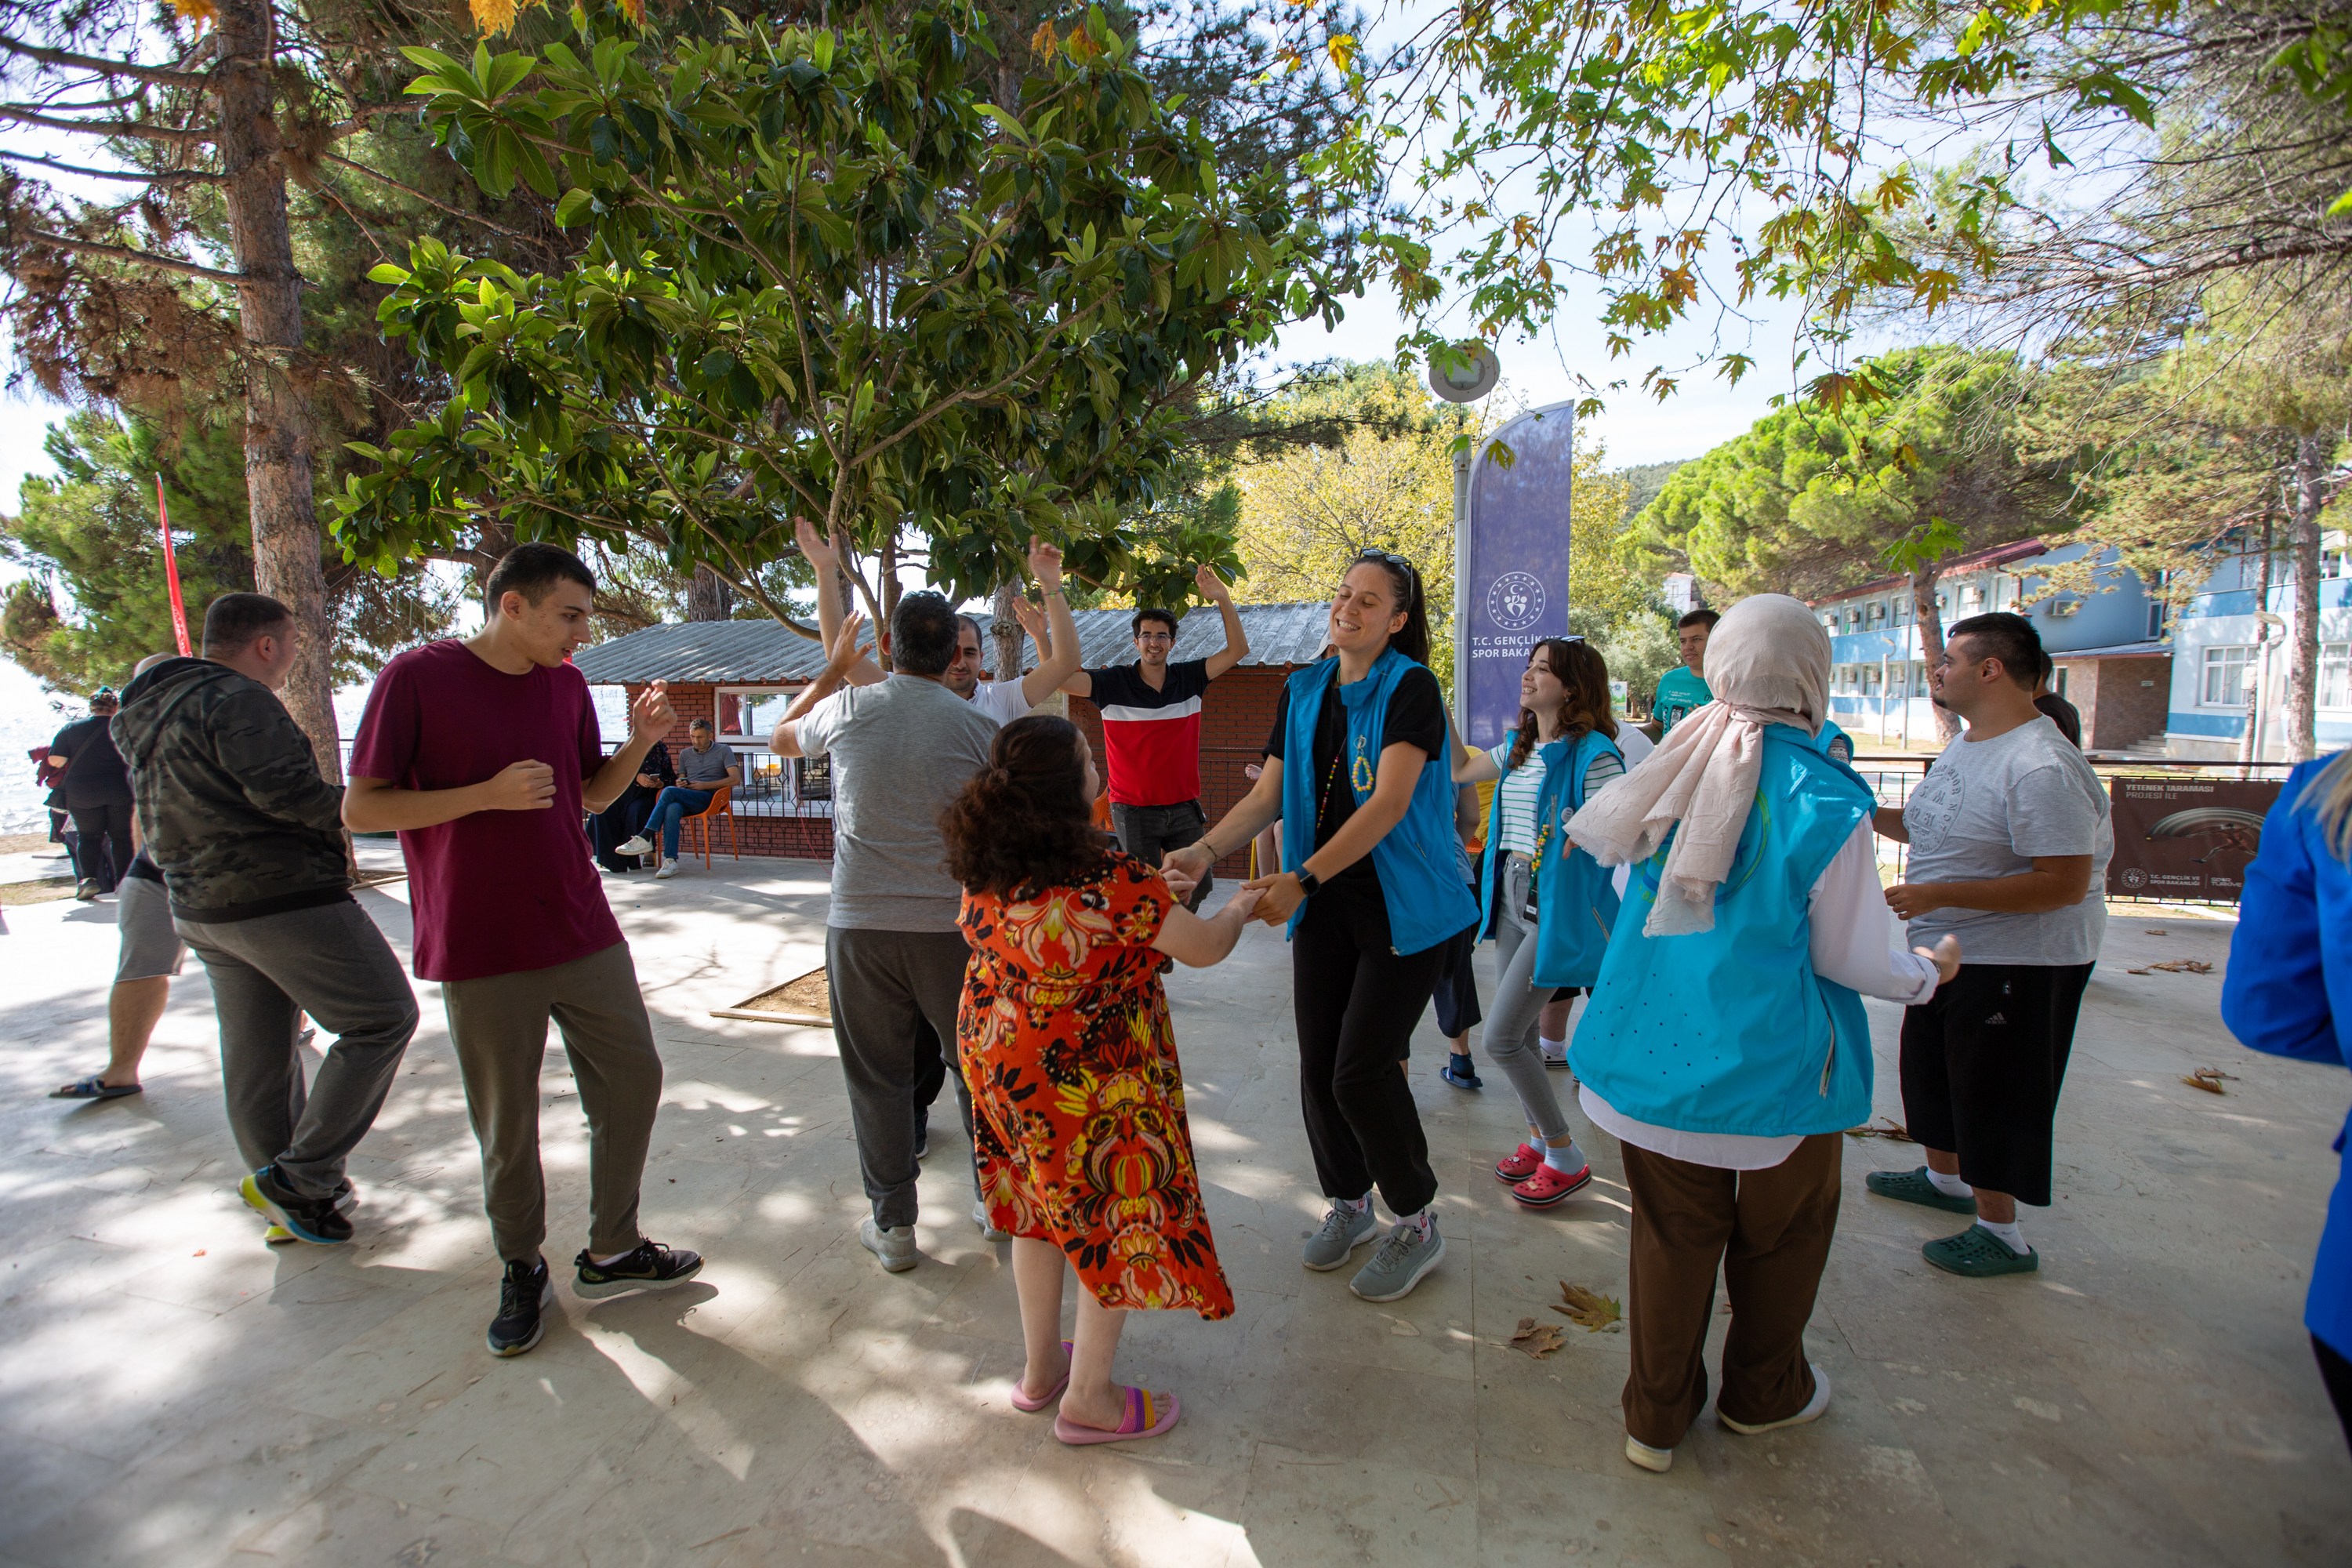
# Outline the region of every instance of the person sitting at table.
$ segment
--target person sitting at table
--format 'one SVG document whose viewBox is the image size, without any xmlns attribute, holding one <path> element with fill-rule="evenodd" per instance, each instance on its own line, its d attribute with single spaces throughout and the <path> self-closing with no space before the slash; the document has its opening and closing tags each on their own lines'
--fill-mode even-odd
<svg viewBox="0 0 2352 1568">
<path fill-rule="evenodd" d="M 640 868 L 639 853 L 622 853 L 622 842 L 641 837 L 661 790 L 676 783 L 677 776 L 665 742 L 655 742 L 629 787 L 607 809 L 590 817 L 590 831 L 597 863 L 605 870 L 622 874 Z"/>
<path fill-rule="evenodd" d="M 689 746 L 678 757 L 679 783 L 661 790 L 655 799 L 646 828 L 639 835 L 616 847 L 617 855 L 643 855 L 653 848 L 649 835 L 657 831 L 661 837 L 662 860 L 656 878 L 667 879 L 677 873 L 680 825 L 685 817 L 704 812 L 719 788 L 732 786 L 741 782 L 741 768 L 731 748 L 716 744 L 711 721 L 697 719 L 689 724 Z"/>
</svg>

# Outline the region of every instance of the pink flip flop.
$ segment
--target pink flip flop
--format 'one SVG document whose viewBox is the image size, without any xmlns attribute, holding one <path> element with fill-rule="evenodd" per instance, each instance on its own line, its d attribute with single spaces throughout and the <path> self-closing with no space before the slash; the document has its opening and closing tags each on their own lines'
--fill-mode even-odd
<svg viewBox="0 0 2352 1568">
<path fill-rule="evenodd" d="M 1070 1373 L 1067 1364 L 1060 1380 L 1042 1395 L 1033 1401 L 1023 1393 L 1020 1380 L 1016 1378 L 1011 1401 L 1015 1409 L 1023 1413 L 1035 1413 L 1058 1399 L 1066 1389 L 1069 1381 Z M 1065 1341 L 1060 1342 L 1066 1353 L 1066 1363 L 1073 1352 L 1073 1342 Z"/>
<path fill-rule="evenodd" d="M 1057 1415 L 1054 1428 L 1055 1437 L 1066 1445 L 1079 1446 L 1148 1439 L 1163 1436 L 1179 1422 L 1181 1404 L 1174 1393 L 1157 1394 L 1131 1385 L 1128 1390 L 1127 1413 L 1118 1430 L 1108 1431 L 1077 1425 Z"/>
</svg>

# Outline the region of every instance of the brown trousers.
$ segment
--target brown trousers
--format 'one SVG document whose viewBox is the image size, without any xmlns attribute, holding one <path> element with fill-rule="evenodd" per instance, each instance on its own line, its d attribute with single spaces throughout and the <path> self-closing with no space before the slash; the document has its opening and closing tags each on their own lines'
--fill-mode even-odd
<svg viewBox="0 0 2352 1568">
<path fill-rule="evenodd" d="M 591 1252 L 603 1258 L 638 1245 L 639 1187 L 659 1100 L 664 1072 L 625 941 L 570 963 L 443 984 L 445 1008 L 465 1089 L 470 1122 L 482 1150 L 485 1203 L 500 1259 L 529 1262 L 537 1258 L 546 1236 L 545 1185 L 540 1156 L 541 1082 L 551 1016 L 560 1029 L 590 1130 Z"/>
<path fill-rule="evenodd" d="M 1708 1384 L 1702 1354 L 1713 1319 L 1715 1280 L 1720 1265 L 1733 1309 L 1723 1353 L 1718 1409 L 1747 1424 L 1775 1421 L 1798 1413 L 1814 1394 L 1802 1342 L 1834 1230 L 1841 1193 L 1842 1134 L 1808 1136 L 1781 1165 L 1761 1171 L 1736 1172 L 1677 1161 L 1626 1143 L 1621 1149 L 1633 1203 L 1629 1312 L 1633 1367 L 1622 1399 L 1628 1434 L 1650 1447 L 1670 1448 L 1678 1444 L 1706 1403 Z"/>
</svg>

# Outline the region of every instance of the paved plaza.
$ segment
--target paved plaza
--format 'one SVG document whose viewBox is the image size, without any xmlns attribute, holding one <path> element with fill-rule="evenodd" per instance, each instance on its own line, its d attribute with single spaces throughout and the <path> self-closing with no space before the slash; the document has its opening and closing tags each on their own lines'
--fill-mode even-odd
<svg viewBox="0 0 2352 1568">
<path fill-rule="evenodd" d="M 1009 1257 L 973 1228 L 965 1140 L 934 1133 L 917 1270 L 886 1276 L 853 1236 L 864 1202 L 830 1034 L 707 1016 L 821 962 L 824 867 L 722 857 L 712 874 L 608 880 L 663 1042 L 668 1077 L 644 1196 L 648 1234 L 709 1255 L 691 1286 L 590 1305 L 564 1290 L 543 1344 L 507 1362 L 482 1346 L 499 1275 L 478 1205 L 478 1163 L 435 987 L 392 1100 L 352 1168 L 364 1199 L 354 1245 L 270 1250 L 236 1196 L 203 967 L 191 960 L 149 1056 L 145 1096 L 75 1107 L 41 1093 L 102 1063 L 113 903 L 0 908 L 0 1214 L 7 1257 L 0 1343 L 0 1564 L 434 1564 L 1266 1565 L 2330 1563 L 2352 1561 L 2352 1468 L 2298 1321 L 2351 1079 L 2236 1047 L 2216 1016 L 2229 923 L 2119 908 L 2088 997 L 2059 1126 L 2058 1203 L 2025 1221 L 2045 1260 L 2040 1275 L 1968 1282 L 1929 1269 L 1917 1249 L 1958 1219 L 1864 1195 L 1864 1172 L 1918 1163 L 1912 1145 L 1850 1139 L 1840 1233 L 1808 1339 L 1836 1394 L 1822 1422 L 1752 1439 L 1702 1421 L 1662 1478 L 1626 1464 L 1618 1403 L 1629 1347 L 1546 1311 L 1564 1281 L 1622 1296 L 1629 1217 L 1616 1144 L 1583 1127 L 1599 1177 L 1590 1201 L 1520 1213 L 1486 1168 L 1518 1135 L 1498 1074 L 1475 1096 L 1440 1082 L 1443 1046 L 1425 1019 L 1411 1068 L 1440 1173 L 1446 1264 L 1409 1299 L 1374 1308 L 1297 1260 L 1319 1212 L 1297 1103 L 1286 954 L 1277 933 L 1255 928 L 1228 964 L 1169 981 L 1204 1192 L 1240 1310 L 1229 1322 L 1138 1313 L 1121 1352 L 1122 1375 L 1182 1394 L 1184 1422 L 1161 1442 L 1069 1450 L 1008 1403 L 1021 1352 Z M 563 1055 L 549 1053 L 544 1127 L 557 1279 L 585 1239 L 585 1140 Z M 1893 1006 L 1871 1002 L 1881 1113 L 1899 1120 Z M 405 957 L 404 883 L 361 896 Z M 1529 1316 L 1566 1327 L 1565 1343 L 1538 1361 L 1508 1342 Z M 2200 1066 L 2234 1075 L 2218 1098 L 2179 1081 Z M 2214 973 L 2125 971 L 2175 957 L 2210 961 Z"/>
</svg>

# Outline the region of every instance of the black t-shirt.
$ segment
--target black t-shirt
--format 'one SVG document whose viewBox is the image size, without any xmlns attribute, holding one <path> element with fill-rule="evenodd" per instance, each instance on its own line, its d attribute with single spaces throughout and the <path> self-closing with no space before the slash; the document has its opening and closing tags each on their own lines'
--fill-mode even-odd
<svg viewBox="0 0 2352 1568">
<path fill-rule="evenodd" d="M 1333 765 L 1342 750 L 1347 727 L 1337 679 L 1327 689 L 1319 710 L 1312 750 L 1313 790 L 1317 805 L 1316 847 L 1324 846 L 1354 814 L 1357 807 L 1353 787 Z M 1423 667 L 1406 671 L 1391 693 L 1380 748 L 1401 743 L 1420 747 L 1429 757 L 1443 759 L 1447 752 L 1447 730 L 1443 693 L 1434 676 Z M 1266 755 L 1284 761 L 1290 707 L 1286 690 L 1277 706 L 1276 722 L 1264 750 Z M 1372 858 L 1368 854 L 1333 878 L 1376 879 Z"/>
<path fill-rule="evenodd" d="M 68 756 L 69 761 L 57 785 L 67 808 L 130 803 L 132 799 L 128 770 L 110 736 L 108 716 L 93 716 L 66 727 L 51 742 L 52 752 Z"/>
</svg>

